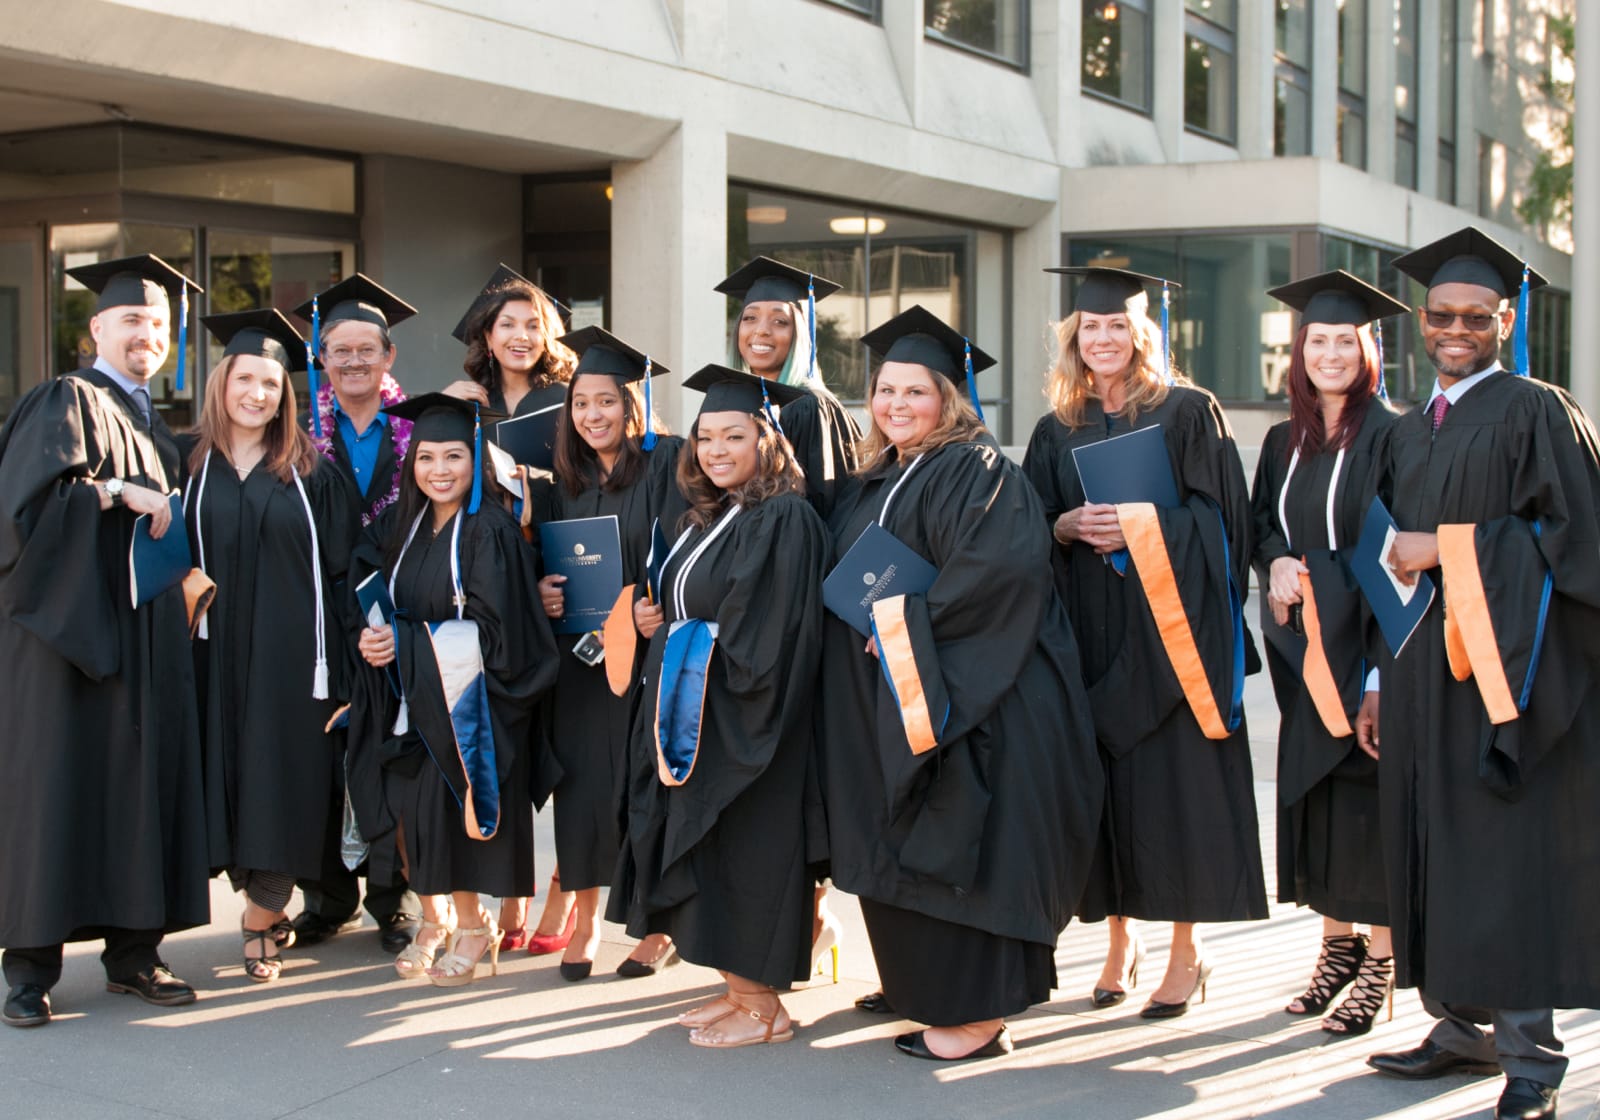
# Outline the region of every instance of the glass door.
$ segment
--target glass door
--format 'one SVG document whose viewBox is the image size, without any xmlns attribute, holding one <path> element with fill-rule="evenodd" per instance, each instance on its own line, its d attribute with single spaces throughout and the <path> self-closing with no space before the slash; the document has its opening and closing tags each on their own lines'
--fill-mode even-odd
<svg viewBox="0 0 1600 1120">
<path fill-rule="evenodd" d="M 0 421 L 8 416 L 16 400 L 50 373 L 45 359 L 44 251 L 42 230 L 36 228 L 0 228 Z"/>
</svg>

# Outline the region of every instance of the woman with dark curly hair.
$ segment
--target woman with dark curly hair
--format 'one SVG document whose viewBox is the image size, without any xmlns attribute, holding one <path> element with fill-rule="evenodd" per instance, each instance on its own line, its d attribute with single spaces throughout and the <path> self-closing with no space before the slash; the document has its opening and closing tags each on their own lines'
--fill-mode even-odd
<svg viewBox="0 0 1600 1120">
<path fill-rule="evenodd" d="M 805 799 L 822 622 L 820 588 L 828 548 L 826 528 L 804 498 L 802 476 L 778 427 L 775 407 L 803 392 L 719 366 L 706 366 L 685 384 L 707 394 L 678 466 L 678 484 L 690 504 L 660 578 L 664 619 L 651 640 L 631 742 L 627 834 L 607 917 L 626 923 L 630 935 L 668 934 L 684 959 L 721 970 L 728 982 L 727 994 L 680 1017 L 695 1045 L 723 1048 L 789 1040 L 794 1030 L 776 991 L 809 976 L 813 882 L 806 843 Z"/>
<path fill-rule="evenodd" d="M 561 403 L 575 363 L 573 352 L 560 340 L 565 330 L 555 301 L 526 278 L 501 264 L 452 333 L 468 347 L 462 368 L 468 377 L 446 387 L 446 394 L 465 400 L 475 400 L 493 410 L 516 418 Z"/>
</svg>

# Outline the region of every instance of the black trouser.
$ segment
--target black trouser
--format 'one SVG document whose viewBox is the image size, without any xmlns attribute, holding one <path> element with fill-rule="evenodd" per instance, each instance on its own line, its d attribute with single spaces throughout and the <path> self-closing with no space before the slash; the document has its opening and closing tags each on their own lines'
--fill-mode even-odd
<svg viewBox="0 0 1600 1120">
<path fill-rule="evenodd" d="M 104 939 L 105 945 L 101 958 L 107 977 L 113 980 L 124 980 L 160 963 L 159 947 L 164 935 L 162 930 L 135 930 L 116 927 L 94 927 L 75 931 L 72 940 Z M 0 963 L 8 986 L 35 984 L 50 990 L 59 980 L 62 972 L 63 944 L 35 947 L 7 947 L 0 957 Z"/>
<path fill-rule="evenodd" d="M 331 798 L 330 814 L 325 824 L 322 868 L 319 879 L 314 881 L 302 880 L 296 882 L 304 895 L 304 911 L 318 915 L 331 922 L 342 922 L 355 914 L 362 902 L 359 878 L 366 874 L 367 864 L 363 863 L 354 872 L 344 865 L 340 852 L 343 818 L 343 798 L 341 794 Z M 368 880 L 364 906 L 374 919 L 382 919 L 406 909 L 407 882 L 397 869 L 391 883 L 378 883 Z"/>
</svg>

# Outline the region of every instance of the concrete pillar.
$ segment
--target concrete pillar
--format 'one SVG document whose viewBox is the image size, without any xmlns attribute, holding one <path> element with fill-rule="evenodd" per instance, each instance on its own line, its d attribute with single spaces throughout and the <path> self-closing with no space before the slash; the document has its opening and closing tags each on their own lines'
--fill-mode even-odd
<svg viewBox="0 0 1600 1120">
<path fill-rule="evenodd" d="M 1069 263 L 1061 257 L 1062 221 L 1066 206 L 1059 202 L 1032 224 L 1012 234 L 1013 282 L 1010 328 L 1012 339 L 1011 370 L 1011 444 L 1024 446 L 1047 406 L 1042 393 L 1044 372 L 1048 369 L 1054 354 L 1052 325 L 1061 318 L 1061 287 L 1067 278 L 1043 272 L 1045 268 Z"/>
<path fill-rule="evenodd" d="M 1238 124 L 1237 145 L 1240 158 L 1246 160 L 1268 159 L 1274 155 L 1275 86 L 1275 4 L 1238 4 L 1235 37 L 1235 55 L 1237 70 Z"/>
<path fill-rule="evenodd" d="M 1477 6 L 1473 0 L 1447 0 L 1457 5 L 1456 80 L 1456 206 L 1470 213 L 1478 213 L 1478 144 L 1476 94 L 1480 69 L 1475 47 L 1476 34 L 1472 28 Z"/>
<path fill-rule="evenodd" d="M 1381 181 L 1393 182 L 1395 173 L 1395 97 L 1396 57 L 1394 0 L 1366 0 L 1368 17 L 1367 124 L 1367 171 Z M 1348 0 L 1353 4 L 1362 0 Z"/>
<path fill-rule="evenodd" d="M 1453 44 L 1442 41 L 1443 25 L 1439 4 L 1423 2 L 1418 7 L 1417 45 L 1418 59 L 1416 130 L 1417 160 L 1417 191 L 1427 197 L 1439 196 L 1438 171 L 1438 147 L 1441 98 L 1447 95 L 1440 87 L 1440 56 L 1442 51 L 1453 49 Z"/>
<path fill-rule="evenodd" d="M 1573 191 L 1574 239 L 1572 301 L 1571 387 L 1579 401 L 1592 418 L 1600 413 L 1600 318 L 1593 311 L 1600 303 L 1600 68 L 1592 77 L 1584 77 L 1588 66 L 1600 67 L 1600 14 L 1588 7 L 1575 23 L 1576 47 L 1574 105 L 1574 174 Z"/>
<path fill-rule="evenodd" d="M 880 15 L 883 30 L 912 122 L 917 124 L 922 118 L 919 88 L 919 68 L 925 36 L 924 0 L 882 0 Z"/>
<path fill-rule="evenodd" d="M 1185 46 L 1184 37 L 1185 13 L 1183 0 L 1152 0 L 1150 25 L 1153 60 L 1152 91 L 1152 115 L 1165 162 L 1174 162 L 1179 159 L 1184 128 L 1184 80 Z"/>
<path fill-rule="evenodd" d="M 727 139 L 725 129 L 695 113 L 649 158 L 613 165 L 611 261 L 612 329 L 622 339 L 670 366 L 676 376 L 659 378 L 653 386 L 656 411 L 675 432 L 686 433 L 700 394 L 682 392 L 677 383 L 705 363 L 725 360 L 725 300 L 711 289 L 726 274 L 727 192 Z"/>
<path fill-rule="evenodd" d="M 1322 0 L 1311 5 L 1312 32 L 1311 36 L 1312 52 L 1310 75 L 1311 154 L 1319 159 L 1337 160 L 1337 112 L 1339 79 L 1338 32 L 1338 8 L 1331 0 Z"/>
</svg>

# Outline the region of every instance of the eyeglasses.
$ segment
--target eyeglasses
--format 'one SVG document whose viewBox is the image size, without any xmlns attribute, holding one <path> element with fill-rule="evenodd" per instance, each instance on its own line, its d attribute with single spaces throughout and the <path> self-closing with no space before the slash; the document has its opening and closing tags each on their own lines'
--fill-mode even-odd
<svg viewBox="0 0 1600 1120">
<path fill-rule="evenodd" d="M 1459 319 L 1467 330 L 1477 332 L 1485 331 L 1495 324 L 1499 317 L 1497 313 L 1478 313 L 1460 314 L 1452 312 L 1429 309 L 1425 309 L 1425 317 L 1429 326 L 1437 330 L 1449 328 Z"/>
<path fill-rule="evenodd" d="M 367 365 L 375 364 L 385 352 L 378 347 L 368 346 L 357 349 L 352 349 L 345 347 L 336 347 L 326 352 L 327 358 L 331 363 L 339 365 L 348 365 L 352 364 Z"/>
</svg>

